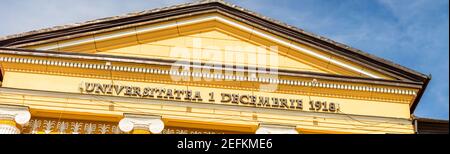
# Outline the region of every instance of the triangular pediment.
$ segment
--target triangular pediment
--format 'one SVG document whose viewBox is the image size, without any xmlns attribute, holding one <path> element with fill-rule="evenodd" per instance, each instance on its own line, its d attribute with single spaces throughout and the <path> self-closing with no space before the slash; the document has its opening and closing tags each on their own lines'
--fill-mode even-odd
<svg viewBox="0 0 450 154">
<path fill-rule="evenodd" d="M 270 48 L 268 43 L 262 42 L 258 42 L 258 39 L 245 39 L 237 37 L 233 34 L 222 29 L 214 28 L 200 29 L 195 31 L 191 31 L 187 34 L 175 34 L 171 37 L 163 36 L 154 36 L 151 40 L 143 41 L 138 40 L 133 44 L 126 42 L 122 45 L 116 41 L 118 47 L 102 49 L 94 53 L 99 54 L 137 57 L 146 58 L 198 62 L 219 65 L 223 64 L 244 67 L 263 67 L 281 69 L 285 70 L 337 74 L 322 67 L 288 54 L 289 49 L 284 47 Z M 142 34 L 145 35 L 153 35 L 151 34 Z"/>
<path fill-rule="evenodd" d="M 282 70 L 350 76 L 391 79 L 392 77 L 387 76 L 351 62 L 337 57 L 310 46 L 297 42 L 286 39 L 268 31 L 259 29 L 219 14 L 214 13 L 205 15 L 183 18 L 177 20 L 154 23 L 80 37 L 37 46 L 29 47 L 36 49 L 56 50 L 68 52 L 81 52 L 99 54 L 157 59 L 191 61 L 220 65 L 221 64 L 239 67 L 264 67 Z"/>
</svg>

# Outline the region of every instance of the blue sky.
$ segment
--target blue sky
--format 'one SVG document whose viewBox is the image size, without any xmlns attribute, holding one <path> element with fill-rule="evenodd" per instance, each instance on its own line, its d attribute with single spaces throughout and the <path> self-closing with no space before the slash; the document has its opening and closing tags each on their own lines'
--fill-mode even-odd
<svg viewBox="0 0 450 154">
<path fill-rule="evenodd" d="M 449 9 L 449 0 L 228 0 L 230 2 L 270 17 L 351 46 L 392 61 L 426 74 L 432 74 L 432 80 L 415 113 L 417 116 L 442 119 L 448 119 L 449 115 Z M 126 1 L 118 0 L 2 0 L 0 7 L 0 36 L 18 33 L 52 26 L 61 25 L 128 13 L 181 3 L 188 2 L 190 0 L 132 0 Z"/>
</svg>

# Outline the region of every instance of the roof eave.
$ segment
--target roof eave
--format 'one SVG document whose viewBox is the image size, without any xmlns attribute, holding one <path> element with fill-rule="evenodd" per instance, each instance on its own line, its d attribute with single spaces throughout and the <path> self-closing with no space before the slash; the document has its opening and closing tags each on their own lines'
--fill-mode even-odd
<svg viewBox="0 0 450 154">
<path fill-rule="evenodd" d="M 178 61 L 172 60 L 166 60 L 147 58 L 132 57 L 112 55 L 96 54 L 82 53 L 68 52 L 54 51 L 40 50 L 26 49 L 8 48 L 4 48 L 0 47 L 0 54 L 27 56 L 37 57 L 73 59 L 89 60 L 98 61 L 121 62 L 127 63 L 148 64 L 153 64 L 165 66 L 169 66 Z M 400 81 L 396 80 L 380 79 L 364 77 L 348 76 L 329 74 L 320 73 L 312 72 L 298 71 L 278 69 L 279 75 L 283 75 L 297 77 L 315 78 L 317 79 L 338 81 L 371 84 L 381 85 L 388 86 L 395 86 L 409 88 L 422 88 L 422 82 Z M 208 66 L 212 66 L 211 64 L 203 63 L 200 64 L 194 63 L 192 65 Z M 249 68 L 245 66 L 244 69 L 251 70 L 258 70 L 255 68 Z M 231 68 L 231 66 L 224 65 L 225 68 Z"/>
<path fill-rule="evenodd" d="M 417 96 L 412 104 L 411 103 L 410 109 L 410 113 L 413 114 L 421 99 L 428 85 L 431 80 L 431 76 L 427 76 L 424 81 L 421 90 L 420 88 Z"/>
</svg>

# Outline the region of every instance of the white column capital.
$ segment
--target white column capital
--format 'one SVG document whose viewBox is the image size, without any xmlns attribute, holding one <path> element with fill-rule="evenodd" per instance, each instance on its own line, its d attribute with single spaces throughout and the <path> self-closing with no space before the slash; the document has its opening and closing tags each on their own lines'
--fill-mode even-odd
<svg viewBox="0 0 450 154">
<path fill-rule="evenodd" d="M 296 130 L 296 126 L 277 125 L 273 124 L 260 124 L 259 127 L 255 133 L 258 134 L 298 134 L 298 131 Z"/>
<path fill-rule="evenodd" d="M 31 118 L 31 115 L 29 111 L 29 108 L 25 106 L 7 105 L 0 104 L 0 120 L 14 120 L 17 124 L 22 125 L 28 123 Z"/>
<path fill-rule="evenodd" d="M 152 134 L 157 134 L 161 133 L 164 128 L 164 123 L 161 118 L 161 116 L 151 115 L 128 114 L 127 114 L 124 114 L 124 118 L 119 122 L 119 129 L 124 132 L 129 132 L 133 130 L 134 129 L 142 129 L 149 130 Z"/>
</svg>

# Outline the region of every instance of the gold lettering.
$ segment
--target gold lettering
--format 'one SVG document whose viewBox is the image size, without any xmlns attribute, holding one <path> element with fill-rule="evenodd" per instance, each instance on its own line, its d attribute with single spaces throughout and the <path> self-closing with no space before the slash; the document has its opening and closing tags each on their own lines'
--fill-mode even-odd
<svg viewBox="0 0 450 154">
<path fill-rule="evenodd" d="M 249 99 L 248 95 L 241 95 L 239 99 L 239 102 L 243 104 L 248 104 L 249 103 Z"/>
<path fill-rule="evenodd" d="M 141 91 L 140 87 L 133 87 L 133 96 L 137 96 L 141 97 Z"/>
<path fill-rule="evenodd" d="M 232 94 L 231 97 L 232 95 L 231 102 L 237 104 L 239 103 L 239 95 L 237 94 Z"/>
<path fill-rule="evenodd" d="M 227 103 L 231 101 L 231 95 L 226 93 L 221 93 L 222 98 L 221 101 L 223 103 Z"/>
<path fill-rule="evenodd" d="M 258 97 L 256 97 L 252 95 L 253 96 L 249 96 L 250 100 L 250 104 L 252 105 L 256 105 L 256 98 Z"/>
<path fill-rule="evenodd" d="M 302 110 L 303 108 L 302 100 L 300 99 L 301 100 L 297 99 L 291 99 L 289 100 L 290 102 L 290 108 L 293 108 L 297 109 Z"/>
<path fill-rule="evenodd" d="M 173 93 L 172 89 L 167 89 L 166 95 L 165 98 L 174 99 Z"/>
<path fill-rule="evenodd" d="M 103 89 L 104 89 L 106 94 L 112 94 L 112 85 L 110 84 L 103 84 Z"/>
<path fill-rule="evenodd" d="M 210 92 L 209 94 L 210 98 L 209 101 L 211 102 L 215 102 L 214 97 L 214 92 Z"/>
<path fill-rule="evenodd" d="M 296 104 L 296 109 L 303 110 L 303 103 L 301 99 L 300 100 L 296 100 L 297 106 Z"/>
<path fill-rule="evenodd" d="M 202 101 L 201 95 L 199 91 L 196 91 L 194 97 L 195 100 L 198 101 Z"/>
<path fill-rule="evenodd" d="M 164 94 L 166 90 L 164 89 L 156 89 L 156 91 L 155 91 L 157 94 L 157 98 L 163 98 L 163 94 Z"/>
<path fill-rule="evenodd" d="M 122 86 L 114 85 L 114 90 L 116 93 L 116 95 L 120 95 L 123 90 L 125 87 L 126 86 Z"/>
<path fill-rule="evenodd" d="M 85 91 L 89 93 L 93 92 L 95 87 L 94 88 L 94 84 L 92 83 L 85 83 Z"/>
<path fill-rule="evenodd" d="M 269 102 L 269 97 L 264 97 L 260 96 L 259 98 L 259 102 L 258 105 L 266 107 L 270 105 Z"/>
<path fill-rule="evenodd" d="M 104 91 L 103 86 L 99 84 L 95 84 L 95 93 L 102 93 L 103 95 Z"/>
<path fill-rule="evenodd" d="M 279 101 L 279 99 L 277 98 L 272 98 L 272 102 L 273 102 L 271 106 L 274 107 L 279 107 L 280 106 Z"/>
<path fill-rule="evenodd" d="M 128 86 L 125 87 L 125 91 L 124 95 L 130 96 L 133 95 L 132 91 L 132 87 Z"/>
<path fill-rule="evenodd" d="M 187 101 L 194 101 L 201 102 L 203 101 L 202 96 L 200 91 L 184 90 L 173 89 L 155 88 L 146 87 L 142 90 L 141 87 L 127 86 L 122 86 L 111 84 L 107 84 L 91 83 L 85 82 L 87 83 L 81 83 L 85 86 L 82 92 L 100 94 L 110 94 L 121 95 L 122 93 L 127 96 L 148 97 L 154 97 L 166 99 L 175 99 L 179 100 L 183 99 Z M 303 99 L 291 99 L 272 97 L 268 97 L 249 95 L 245 95 L 225 93 L 221 93 L 221 98 L 220 102 L 223 103 L 244 104 L 265 107 L 279 108 L 303 110 Z M 323 101 L 309 100 L 309 110 L 319 112 L 319 111 L 328 112 L 335 112 L 339 111 L 340 107 L 338 103 Z M 208 102 L 215 102 L 214 96 L 214 92 L 209 92 Z"/>
<path fill-rule="evenodd" d="M 148 97 L 150 92 L 150 88 L 144 88 L 142 95 L 142 97 Z"/>
<path fill-rule="evenodd" d="M 184 94 L 184 91 L 180 90 L 175 90 L 174 94 L 175 92 L 175 99 L 181 100 L 179 99 L 181 99 L 181 95 Z"/>
<path fill-rule="evenodd" d="M 287 99 L 282 98 L 278 100 L 280 100 L 281 107 L 289 108 L 289 106 L 287 104 Z"/>
<path fill-rule="evenodd" d="M 191 90 L 187 90 L 185 94 L 185 96 L 184 100 L 192 100 L 192 91 Z"/>
</svg>

